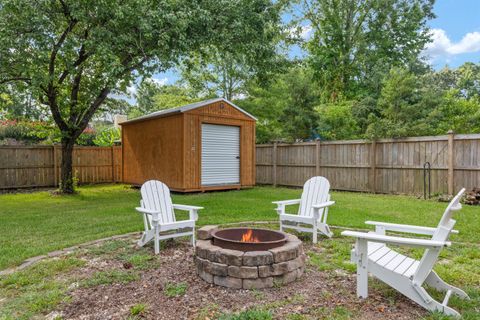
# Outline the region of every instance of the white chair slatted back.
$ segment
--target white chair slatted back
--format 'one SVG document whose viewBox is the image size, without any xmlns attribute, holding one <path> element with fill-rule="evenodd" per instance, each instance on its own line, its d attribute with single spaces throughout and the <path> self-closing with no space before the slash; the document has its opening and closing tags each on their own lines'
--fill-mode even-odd
<svg viewBox="0 0 480 320">
<path fill-rule="evenodd" d="M 159 181 L 151 180 L 144 183 L 141 188 L 142 201 L 144 208 L 160 212 L 159 217 L 159 223 L 170 223 L 175 222 L 175 217 L 172 200 L 171 201 L 170 191 L 167 185 Z M 151 225 L 151 218 L 149 214 L 148 218 Z"/>
<path fill-rule="evenodd" d="M 463 207 L 460 202 L 462 196 L 465 191 L 464 187 L 451 201 L 447 207 L 431 239 L 444 242 L 448 240 L 450 234 L 453 229 L 456 222 L 452 217 L 453 212 L 459 210 Z M 423 283 L 429 274 L 436 262 L 440 253 L 440 250 L 435 250 L 427 249 L 423 255 L 419 265 L 416 272 L 413 277 L 414 281 L 419 284 Z"/>
<path fill-rule="evenodd" d="M 304 185 L 299 208 L 298 215 L 312 217 L 313 215 L 313 205 L 323 203 L 329 201 L 329 193 L 330 185 L 329 181 L 325 178 L 320 176 L 316 176 L 309 179 Z M 322 216 L 324 209 L 320 209 L 320 216 Z"/>
<path fill-rule="evenodd" d="M 460 202 L 461 198 L 465 191 L 464 187 L 451 201 L 447 207 L 439 223 L 435 232 L 432 237 L 432 240 L 442 241 L 446 241 L 451 231 L 452 231 L 456 221 L 452 217 L 454 211 L 459 211 L 462 207 Z"/>
</svg>

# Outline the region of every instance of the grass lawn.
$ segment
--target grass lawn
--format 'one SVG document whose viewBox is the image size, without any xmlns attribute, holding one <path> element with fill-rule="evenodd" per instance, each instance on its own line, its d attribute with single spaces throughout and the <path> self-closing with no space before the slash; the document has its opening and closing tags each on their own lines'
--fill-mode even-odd
<svg viewBox="0 0 480 320">
<path fill-rule="evenodd" d="M 142 219 L 134 210 L 140 198 L 139 191 L 123 185 L 82 186 L 77 195 L 61 197 L 42 192 L 0 195 L 0 270 L 16 265 L 27 258 L 88 241 L 142 229 Z M 88 255 L 103 257 L 114 257 L 118 266 L 128 261 L 134 269 L 113 268 L 96 272 L 87 277 L 82 271 L 87 263 L 80 252 L 58 259 L 50 259 L 0 279 L 0 303 L 0 319 L 27 319 L 40 314 L 47 314 L 71 299 L 70 292 L 79 286 L 85 288 L 129 283 L 140 280 L 142 272 L 157 270 L 161 259 L 153 255 L 151 247 L 135 249 L 121 241 L 114 241 L 88 250 Z M 337 203 L 330 211 L 329 222 L 332 226 L 365 228 L 364 220 L 373 220 L 430 226 L 436 226 L 447 204 L 433 201 L 426 201 L 404 196 L 378 195 L 344 192 L 333 192 L 332 197 Z M 480 308 L 480 247 L 478 241 L 480 226 L 480 208 L 465 206 L 455 217 L 460 234 L 452 237 L 455 245 L 442 251 L 441 260 L 434 268 L 445 280 L 466 290 L 473 299 L 469 301 L 452 298 L 450 305 L 461 312 L 465 319 L 478 319 Z M 247 221 L 278 221 L 271 201 L 297 198 L 302 193 L 300 189 L 257 187 L 247 190 L 184 195 L 174 194 L 174 202 L 206 207 L 199 214 L 199 225 Z M 302 307 L 302 299 L 288 298 L 270 303 L 257 303 L 253 309 L 238 313 L 238 310 L 207 310 L 208 317 L 198 319 L 271 319 L 279 307 L 293 309 L 303 307 L 304 314 L 291 313 L 286 319 L 301 320 L 324 318 L 339 319 L 362 318 L 362 313 L 357 304 L 338 306 L 334 308 L 314 308 L 307 302 Z M 353 239 L 341 237 L 339 229 L 334 229 L 335 235 L 331 240 L 321 237 L 318 245 L 308 252 L 308 262 L 310 270 L 324 271 L 333 277 L 330 281 L 337 281 L 341 274 L 355 274 L 355 266 L 348 262 Z M 177 299 L 190 290 L 189 283 L 167 283 L 163 294 L 169 299 Z M 386 296 L 393 305 L 399 297 L 398 293 L 379 282 L 372 280 L 371 285 L 382 297 Z M 130 319 L 136 319 L 153 307 L 144 301 L 138 301 L 130 307 Z M 418 250 L 406 249 L 409 255 L 419 259 L 422 252 Z M 445 319 L 441 314 L 432 314 L 422 319 Z M 277 228 L 273 222 L 266 227 Z M 308 234 L 303 240 L 310 241 Z M 254 290 L 252 295 L 261 295 Z M 372 298 L 369 303 L 378 303 Z"/>
<path fill-rule="evenodd" d="M 71 196 L 53 196 L 46 192 L 0 195 L 0 270 L 16 265 L 27 258 L 88 241 L 118 234 L 141 230 L 143 225 L 141 217 L 134 210 L 140 199 L 139 191 L 123 185 L 102 185 L 79 187 L 79 194 Z M 430 226 L 436 226 L 447 204 L 433 201 L 426 201 L 404 196 L 379 195 L 345 192 L 333 192 L 332 197 L 337 204 L 330 209 L 329 223 L 334 226 L 365 228 L 364 220 L 372 220 Z M 257 187 L 249 190 L 204 193 L 183 195 L 173 194 L 174 202 L 206 207 L 200 211 L 198 225 L 213 224 L 246 221 L 277 221 L 272 201 L 298 198 L 301 193 L 300 189 Z M 478 235 L 480 231 L 480 208 L 468 206 L 456 214 L 457 223 L 456 227 L 461 233 L 452 237 L 453 241 L 474 243 L 478 245 Z"/>
</svg>

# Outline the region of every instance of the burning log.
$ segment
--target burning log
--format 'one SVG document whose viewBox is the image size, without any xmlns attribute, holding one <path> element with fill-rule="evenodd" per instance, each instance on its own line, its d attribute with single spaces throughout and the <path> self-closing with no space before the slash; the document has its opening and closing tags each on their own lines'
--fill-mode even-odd
<svg viewBox="0 0 480 320">
<path fill-rule="evenodd" d="M 242 234 L 242 239 L 239 241 L 244 242 L 252 242 L 257 243 L 261 241 L 255 236 L 253 236 L 253 231 L 252 229 L 248 229 L 245 233 Z"/>
</svg>

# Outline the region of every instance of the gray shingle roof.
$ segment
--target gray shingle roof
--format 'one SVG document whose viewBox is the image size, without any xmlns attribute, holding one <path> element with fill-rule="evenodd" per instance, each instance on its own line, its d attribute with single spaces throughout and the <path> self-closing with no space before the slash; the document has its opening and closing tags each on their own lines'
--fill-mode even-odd
<svg viewBox="0 0 480 320">
<path fill-rule="evenodd" d="M 159 111 L 151 113 L 147 115 L 141 116 L 121 123 L 121 125 L 127 124 L 143 120 L 164 117 L 176 113 L 182 113 L 187 111 L 205 106 L 216 102 L 223 101 L 229 104 L 241 112 L 253 119 L 258 120 L 254 116 L 237 106 L 231 102 L 223 98 L 215 98 L 194 103 L 183 106 L 178 107 Z"/>
</svg>

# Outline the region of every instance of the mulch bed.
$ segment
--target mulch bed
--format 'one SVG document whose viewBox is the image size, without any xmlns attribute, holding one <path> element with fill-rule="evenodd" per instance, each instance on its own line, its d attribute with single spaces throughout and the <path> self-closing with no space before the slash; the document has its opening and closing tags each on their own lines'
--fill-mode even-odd
<svg viewBox="0 0 480 320">
<path fill-rule="evenodd" d="M 69 303 L 62 304 L 58 310 L 64 319 L 127 319 L 130 315 L 130 309 L 133 305 L 141 303 L 147 305 L 146 311 L 136 319 L 214 319 L 218 314 L 236 312 L 248 309 L 265 307 L 272 311 L 275 319 L 286 319 L 293 314 L 306 315 L 305 319 L 320 319 L 326 317 L 340 307 L 348 310 L 354 319 L 416 319 L 426 315 L 425 311 L 396 292 L 385 295 L 385 286 L 370 286 L 370 297 L 363 301 L 357 300 L 355 275 L 341 270 L 333 271 L 320 271 L 314 266 L 308 265 L 305 273 L 300 280 L 285 286 L 255 291 L 229 289 L 209 284 L 196 277 L 193 259 L 193 248 L 185 242 L 175 241 L 162 251 L 158 258 L 161 264 L 159 268 L 141 271 L 139 280 L 124 284 L 101 285 L 94 287 L 81 287 L 71 291 Z M 106 260 L 99 262 L 97 257 L 77 272 L 85 276 L 99 270 L 120 270 L 132 267 L 113 260 Z M 167 283 L 182 283 L 189 285 L 184 296 L 176 297 L 167 297 L 163 290 Z M 306 252 L 313 249 L 310 244 L 305 244 Z"/>
</svg>

